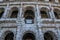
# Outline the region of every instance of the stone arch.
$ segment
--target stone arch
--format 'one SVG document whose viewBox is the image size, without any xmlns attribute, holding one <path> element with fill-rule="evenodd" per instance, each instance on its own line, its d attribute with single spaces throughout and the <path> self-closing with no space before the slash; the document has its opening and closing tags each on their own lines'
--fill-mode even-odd
<svg viewBox="0 0 60 40">
<path fill-rule="evenodd" d="M 58 14 L 60 14 L 60 10 L 58 9 L 54 9 L 54 14 L 56 19 L 60 19 L 60 15 Z"/>
<path fill-rule="evenodd" d="M 11 31 L 5 31 L 2 36 L 2 39 L 0 40 L 14 40 L 14 33 Z"/>
<path fill-rule="evenodd" d="M 37 1 L 42 1 L 42 2 L 46 0 L 39 0 Z"/>
<path fill-rule="evenodd" d="M 44 40 L 58 40 L 58 39 L 55 33 L 51 31 L 48 31 L 44 33 Z"/>
<path fill-rule="evenodd" d="M 5 2 L 10 2 L 11 1 L 11 2 L 15 0 L 3 0 Z"/>
<path fill-rule="evenodd" d="M 40 10 L 41 17 L 44 18 L 50 18 L 49 9 L 45 7 L 42 7 Z"/>
<path fill-rule="evenodd" d="M 24 13 L 25 23 L 34 23 L 35 14 L 34 13 L 34 8 L 30 6 L 29 6 L 25 8 Z M 28 21 L 30 22 L 27 22 Z"/>
<path fill-rule="evenodd" d="M 55 0 L 49 0 L 49 2 L 55 2 Z"/>
<path fill-rule="evenodd" d="M 26 10 L 32 10 L 34 13 L 34 7 L 32 6 L 25 6 L 23 9 L 24 13 Z"/>
<path fill-rule="evenodd" d="M 9 12 L 9 17 L 12 18 L 17 18 L 17 17 L 19 10 L 17 7 L 12 7 Z"/>
<path fill-rule="evenodd" d="M 5 10 L 4 8 L 0 8 L 0 19 L 2 17 Z"/>
<path fill-rule="evenodd" d="M 2 0 L 5 2 L 11 1 L 9 0 Z"/>
<path fill-rule="evenodd" d="M 36 38 L 35 39 L 35 35 L 32 31 L 28 31 L 24 33 L 22 37 L 22 40 L 35 40 Z"/>
</svg>

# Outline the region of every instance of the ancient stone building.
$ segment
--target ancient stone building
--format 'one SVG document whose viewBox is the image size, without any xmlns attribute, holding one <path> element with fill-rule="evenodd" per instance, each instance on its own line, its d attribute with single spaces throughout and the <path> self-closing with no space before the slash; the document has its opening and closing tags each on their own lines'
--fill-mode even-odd
<svg viewBox="0 0 60 40">
<path fill-rule="evenodd" d="M 60 40 L 60 0 L 0 0 L 0 40 Z"/>
</svg>

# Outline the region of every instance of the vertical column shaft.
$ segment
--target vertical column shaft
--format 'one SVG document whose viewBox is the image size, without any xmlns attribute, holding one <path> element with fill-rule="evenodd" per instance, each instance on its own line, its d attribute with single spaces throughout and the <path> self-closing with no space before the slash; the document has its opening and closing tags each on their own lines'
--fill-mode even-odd
<svg viewBox="0 0 60 40">
<path fill-rule="evenodd" d="M 18 20 L 17 23 L 18 23 L 17 30 L 17 35 L 16 40 L 22 40 L 21 35 L 22 31 L 21 33 L 22 28 L 20 27 L 22 27 L 21 24 L 22 26 L 21 19 L 22 7 L 20 7 L 20 11 L 18 16 Z M 22 4 L 21 3 L 21 5 L 22 5 Z"/>
<path fill-rule="evenodd" d="M 7 18 L 7 15 L 9 11 L 9 4 L 7 4 L 7 8 L 6 6 L 5 11 L 2 17 L 3 18 Z"/>
<path fill-rule="evenodd" d="M 39 29 L 39 34 L 40 38 L 38 39 L 43 40 L 44 40 L 44 36 L 41 29 Z"/>
<path fill-rule="evenodd" d="M 53 7 L 51 11 L 52 13 L 52 17 L 55 18 L 54 11 Z"/>
<path fill-rule="evenodd" d="M 40 33 L 42 32 L 38 30 L 41 30 L 38 28 L 42 26 L 40 26 L 41 22 L 40 19 L 41 21 L 40 11 L 40 9 L 37 3 L 36 7 L 37 13 L 36 12 L 37 18 L 37 26 L 38 24 L 37 29 L 37 33 L 38 37 L 37 35 L 37 40 L 43 40 L 41 37 L 43 37 L 39 35 L 42 35 Z M 40 38 L 41 38 L 42 39 L 40 39 Z"/>
<path fill-rule="evenodd" d="M 55 19 L 53 18 L 55 18 L 54 11 L 54 10 L 51 4 L 49 4 L 49 7 L 50 11 L 49 9 L 51 18 Z"/>
<path fill-rule="evenodd" d="M 38 5 L 36 5 L 37 11 L 36 15 L 37 13 L 37 23 L 39 27 L 40 24 L 41 17 L 40 14 L 40 10 Z"/>
</svg>

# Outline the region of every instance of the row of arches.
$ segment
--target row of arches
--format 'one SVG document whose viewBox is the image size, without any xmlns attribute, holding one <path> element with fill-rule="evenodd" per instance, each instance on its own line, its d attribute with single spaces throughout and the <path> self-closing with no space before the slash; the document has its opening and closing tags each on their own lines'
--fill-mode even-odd
<svg viewBox="0 0 60 40">
<path fill-rule="evenodd" d="M 60 0 L 37 0 L 40 1 L 44 2 L 47 1 L 53 3 L 60 3 Z"/>
<path fill-rule="evenodd" d="M 18 12 L 19 11 L 17 7 L 13 7 L 13 9 L 12 7 L 8 14 L 9 16 L 7 17 L 13 18 L 17 18 Z M 5 9 L 4 8 L 0 8 L 0 17 L 1 19 L 4 13 L 5 13 Z M 7 13 L 7 12 L 6 11 L 6 13 Z"/>
<path fill-rule="evenodd" d="M 25 10 L 23 11 L 23 16 L 25 18 L 25 20 L 27 20 L 28 19 L 29 21 L 32 21 L 32 23 L 34 23 L 34 18 L 35 18 L 35 12 L 33 7 L 30 7 L 30 6 L 25 8 Z M 49 13 L 49 9 L 43 7 L 40 9 L 40 16 L 41 16 L 41 18 L 50 18 L 50 14 L 52 14 L 52 13 Z M 9 18 L 17 18 L 19 12 L 19 9 L 16 7 L 11 8 L 11 10 L 9 11 Z M 60 19 L 60 10 L 59 9 L 55 9 L 53 11 L 54 12 L 55 18 Z M 5 9 L 4 8 L 0 8 L 0 19 L 3 15 Z M 38 11 L 37 14 L 39 13 Z M 26 22 L 26 21 L 25 21 Z M 27 23 L 28 23 L 28 22 Z"/>
<path fill-rule="evenodd" d="M 50 31 L 49 31 L 47 32 L 46 32 L 43 34 L 44 38 L 44 40 L 58 40 L 57 36 L 55 35 L 56 34 Z M 27 32 L 27 33 L 24 34 L 22 38 L 22 40 L 36 40 L 36 36 L 32 33 Z M 14 40 L 14 33 L 10 31 L 8 31 L 6 35 L 5 33 L 4 40 Z"/>
<path fill-rule="evenodd" d="M 27 2 L 38 1 L 47 1 L 45 0 L 4 0 L 5 2 L 12 1 L 22 1 Z M 55 0 L 46 0 L 50 2 L 55 2 Z M 60 3 L 60 0 L 56 0 L 59 1 Z"/>
<path fill-rule="evenodd" d="M 54 0 L 45 0 L 51 2 L 57 2 Z M 41 1 L 46 1 L 44 0 L 38 0 Z M 60 1 L 60 0 L 56 0 L 59 1 Z"/>
</svg>

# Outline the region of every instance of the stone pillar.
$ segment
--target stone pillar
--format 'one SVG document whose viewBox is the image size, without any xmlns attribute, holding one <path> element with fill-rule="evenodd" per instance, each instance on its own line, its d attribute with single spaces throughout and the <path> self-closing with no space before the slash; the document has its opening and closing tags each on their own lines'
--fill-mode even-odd
<svg viewBox="0 0 60 40">
<path fill-rule="evenodd" d="M 40 25 L 41 15 L 40 17 L 41 13 L 40 15 L 40 10 L 38 5 L 36 5 L 37 13 L 36 12 L 37 16 L 37 23 L 38 27 Z"/>
<path fill-rule="evenodd" d="M 41 18 L 40 9 L 37 3 L 36 8 L 37 12 L 36 10 L 37 14 L 36 12 L 37 20 L 37 25 L 36 23 L 37 27 L 37 39 L 35 40 L 44 40 L 40 37 L 43 37 L 39 35 L 42 35 L 40 34 L 41 32 L 42 31 L 38 28 L 41 27 L 40 23 L 41 25 L 41 20 L 40 22 Z"/>
<path fill-rule="evenodd" d="M 22 40 L 21 33 L 22 33 L 21 29 L 22 31 L 22 20 L 21 19 L 22 7 L 20 7 L 20 11 L 18 15 L 18 16 L 17 20 L 18 18 L 17 25 L 17 33 L 16 40 Z"/>
<path fill-rule="evenodd" d="M 22 16 L 24 16 L 23 5 L 23 3 L 21 3 L 21 6 L 20 15 L 22 26 L 25 25 L 25 20 L 24 22 L 25 18 Z"/>
<path fill-rule="evenodd" d="M 17 27 L 17 31 L 16 40 L 22 40 L 21 37 L 21 29 L 20 31 L 21 27 L 20 29 L 21 26 L 19 24 Z"/>
<path fill-rule="evenodd" d="M 53 18 L 53 14 L 52 16 L 53 10 L 50 9 L 49 12 L 50 17 Z"/>
<path fill-rule="evenodd" d="M 40 40 L 44 40 L 44 36 L 42 31 L 43 30 L 39 29 L 39 38 Z"/>
<path fill-rule="evenodd" d="M 50 12 L 51 16 L 51 18 L 53 18 L 54 20 L 55 17 L 53 9 L 53 8 L 52 6 L 50 11 L 52 12 Z"/>
<path fill-rule="evenodd" d="M 17 33 L 16 40 L 22 40 L 21 35 L 21 25 L 18 25 L 17 28 Z"/>
<path fill-rule="evenodd" d="M 0 30 L 0 40 L 2 40 L 2 35 Z"/>
<path fill-rule="evenodd" d="M 40 40 L 39 31 L 39 29 L 36 30 L 35 28 L 36 35 L 35 36 L 35 40 Z"/>
<path fill-rule="evenodd" d="M 22 13 L 21 9 L 22 10 L 20 6 L 18 17 L 17 20 L 18 18 L 17 23 L 17 31 L 16 40 L 22 40 L 21 37 L 21 11 Z"/>
<path fill-rule="evenodd" d="M 9 4 L 7 4 L 7 8 L 6 6 L 5 11 L 2 17 L 3 18 L 7 18 L 7 15 L 9 11 Z"/>
<path fill-rule="evenodd" d="M 57 34 L 58 40 L 60 40 L 60 33 L 59 26 L 57 26 Z"/>
</svg>

